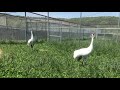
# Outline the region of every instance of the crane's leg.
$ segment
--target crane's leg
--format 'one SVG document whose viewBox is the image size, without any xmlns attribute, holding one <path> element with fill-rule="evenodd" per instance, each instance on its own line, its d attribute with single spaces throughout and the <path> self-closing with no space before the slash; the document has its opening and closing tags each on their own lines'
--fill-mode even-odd
<svg viewBox="0 0 120 90">
<path fill-rule="evenodd" d="M 82 57 L 83 61 L 82 59 L 82 65 L 84 65 L 84 59 L 85 59 L 83 55 Z"/>
<path fill-rule="evenodd" d="M 83 56 L 83 65 L 85 65 L 87 61 L 87 56 Z"/>
<path fill-rule="evenodd" d="M 33 48 L 33 45 L 31 43 L 31 48 Z"/>
<path fill-rule="evenodd" d="M 78 56 L 80 57 L 77 57 L 77 61 L 80 61 L 82 58 L 82 56 Z"/>
</svg>

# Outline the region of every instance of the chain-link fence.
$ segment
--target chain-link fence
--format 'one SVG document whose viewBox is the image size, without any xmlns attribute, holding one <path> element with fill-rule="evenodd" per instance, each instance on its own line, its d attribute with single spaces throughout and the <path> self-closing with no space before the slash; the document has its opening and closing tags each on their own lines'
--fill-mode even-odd
<svg viewBox="0 0 120 90">
<path fill-rule="evenodd" d="M 80 34 L 78 34 L 79 28 L 79 24 L 71 22 L 70 22 L 63 20 L 50 17 L 47 17 L 47 16 L 35 13 L 26 12 L 25 14 L 23 11 L 24 16 L 17 16 L 4 13 L 0 13 L 0 35 L 1 33 L 0 38 L 2 40 L 28 40 L 30 37 L 30 32 L 32 29 L 36 39 L 40 40 L 45 39 L 46 41 L 48 37 L 48 40 L 56 40 L 60 41 L 64 39 L 66 39 L 79 38 Z M 29 13 L 33 15 L 31 16 L 29 16 Z M 48 20 L 49 18 L 49 22 Z"/>
<path fill-rule="evenodd" d="M 18 15 L 13 15 L 6 13 L 0 13 L 0 40 L 8 40 L 25 41 L 29 39 L 31 35 L 30 36 L 30 31 L 33 30 L 34 35 L 36 39 L 41 40 L 52 40 L 61 41 L 67 39 L 84 39 L 91 38 L 89 37 L 91 33 L 95 33 L 96 34 L 96 38 L 107 39 L 119 40 L 120 34 L 119 22 L 119 18 L 118 16 L 115 22 L 118 23 L 114 25 L 114 24 L 105 25 L 100 25 L 91 21 L 91 24 L 90 22 L 86 24 L 84 18 L 85 20 L 85 16 L 83 14 L 83 16 L 80 21 L 80 22 L 77 23 L 68 21 L 61 19 L 60 19 L 49 17 L 49 12 L 47 17 L 47 15 L 42 15 L 37 13 L 29 12 L 21 12 L 22 14 L 22 16 Z M 88 20 L 90 19 L 89 17 Z M 115 18 L 114 16 L 113 18 Z"/>
<path fill-rule="evenodd" d="M 25 27 L 26 29 L 25 25 L 26 23 L 25 22 L 25 18 L 24 17 L 14 16 L 6 14 L 1 13 L 0 16 L 0 39 L 3 40 L 24 40 L 25 38 Z"/>
</svg>

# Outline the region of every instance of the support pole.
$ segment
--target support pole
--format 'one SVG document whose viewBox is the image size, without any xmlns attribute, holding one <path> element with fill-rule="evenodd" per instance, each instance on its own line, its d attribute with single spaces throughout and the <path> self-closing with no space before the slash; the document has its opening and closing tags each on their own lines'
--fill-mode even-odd
<svg viewBox="0 0 120 90">
<path fill-rule="evenodd" d="M 82 22 L 82 12 L 80 12 L 80 32 L 81 32 L 81 25 L 83 25 L 81 23 Z M 84 34 L 83 35 L 84 35 Z M 84 36 L 83 36 L 84 37 Z"/>
<path fill-rule="evenodd" d="M 25 14 L 25 21 L 26 25 L 25 34 L 25 39 L 27 43 L 27 32 L 28 28 L 27 21 L 26 11 Z"/>
<path fill-rule="evenodd" d="M 49 11 L 47 14 L 47 41 L 49 41 Z"/>
</svg>

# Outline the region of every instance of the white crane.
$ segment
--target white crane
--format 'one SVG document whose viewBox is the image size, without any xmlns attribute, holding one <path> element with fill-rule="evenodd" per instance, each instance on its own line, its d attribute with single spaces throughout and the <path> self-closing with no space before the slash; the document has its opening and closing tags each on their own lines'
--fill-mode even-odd
<svg viewBox="0 0 120 90">
<path fill-rule="evenodd" d="M 29 47 L 30 45 L 32 49 L 33 47 L 35 42 L 35 38 L 33 36 L 33 31 L 31 29 L 31 37 L 28 41 L 27 44 Z"/>
<path fill-rule="evenodd" d="M 90 47 L 84 48 L 82 48 L 74 51 L 74 53 L 73 58 L 79 60 L 83 57 L 83 58 L 87 58 L 85 57 L 87 56 L 92 52 L 93 48 L 93 44 L 94 34 L 92 34 L 91 37 L 91 42 L 89 46 Z"/>
</svg>

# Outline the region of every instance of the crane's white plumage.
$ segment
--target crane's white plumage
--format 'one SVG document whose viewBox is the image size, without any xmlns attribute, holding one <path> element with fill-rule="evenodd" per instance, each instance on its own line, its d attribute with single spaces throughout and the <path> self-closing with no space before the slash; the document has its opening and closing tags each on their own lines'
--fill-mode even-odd
<svg viewBox="0 0 120 90">
<path fill-rule="evenodd" d="M 35 39 L 34 40 L 32 29 L 31 32 L 31 37 L 28 41 L 27 44 L 29 47 L 30 45 L 32 49 L 33 48 Z"/>
<path fill-rule="evenodd" d="M 90 46 L 86 48 L 82 48 L 74 51 L 73 58 L 76 59 L 80 59 L 85 56 L 86 56 L 92 52 L 93 48 L 93 44 L 94 34 L 90 35 L 92 36 L 91 39 L 92 37 L 91 41 Z"/>
</svg>

